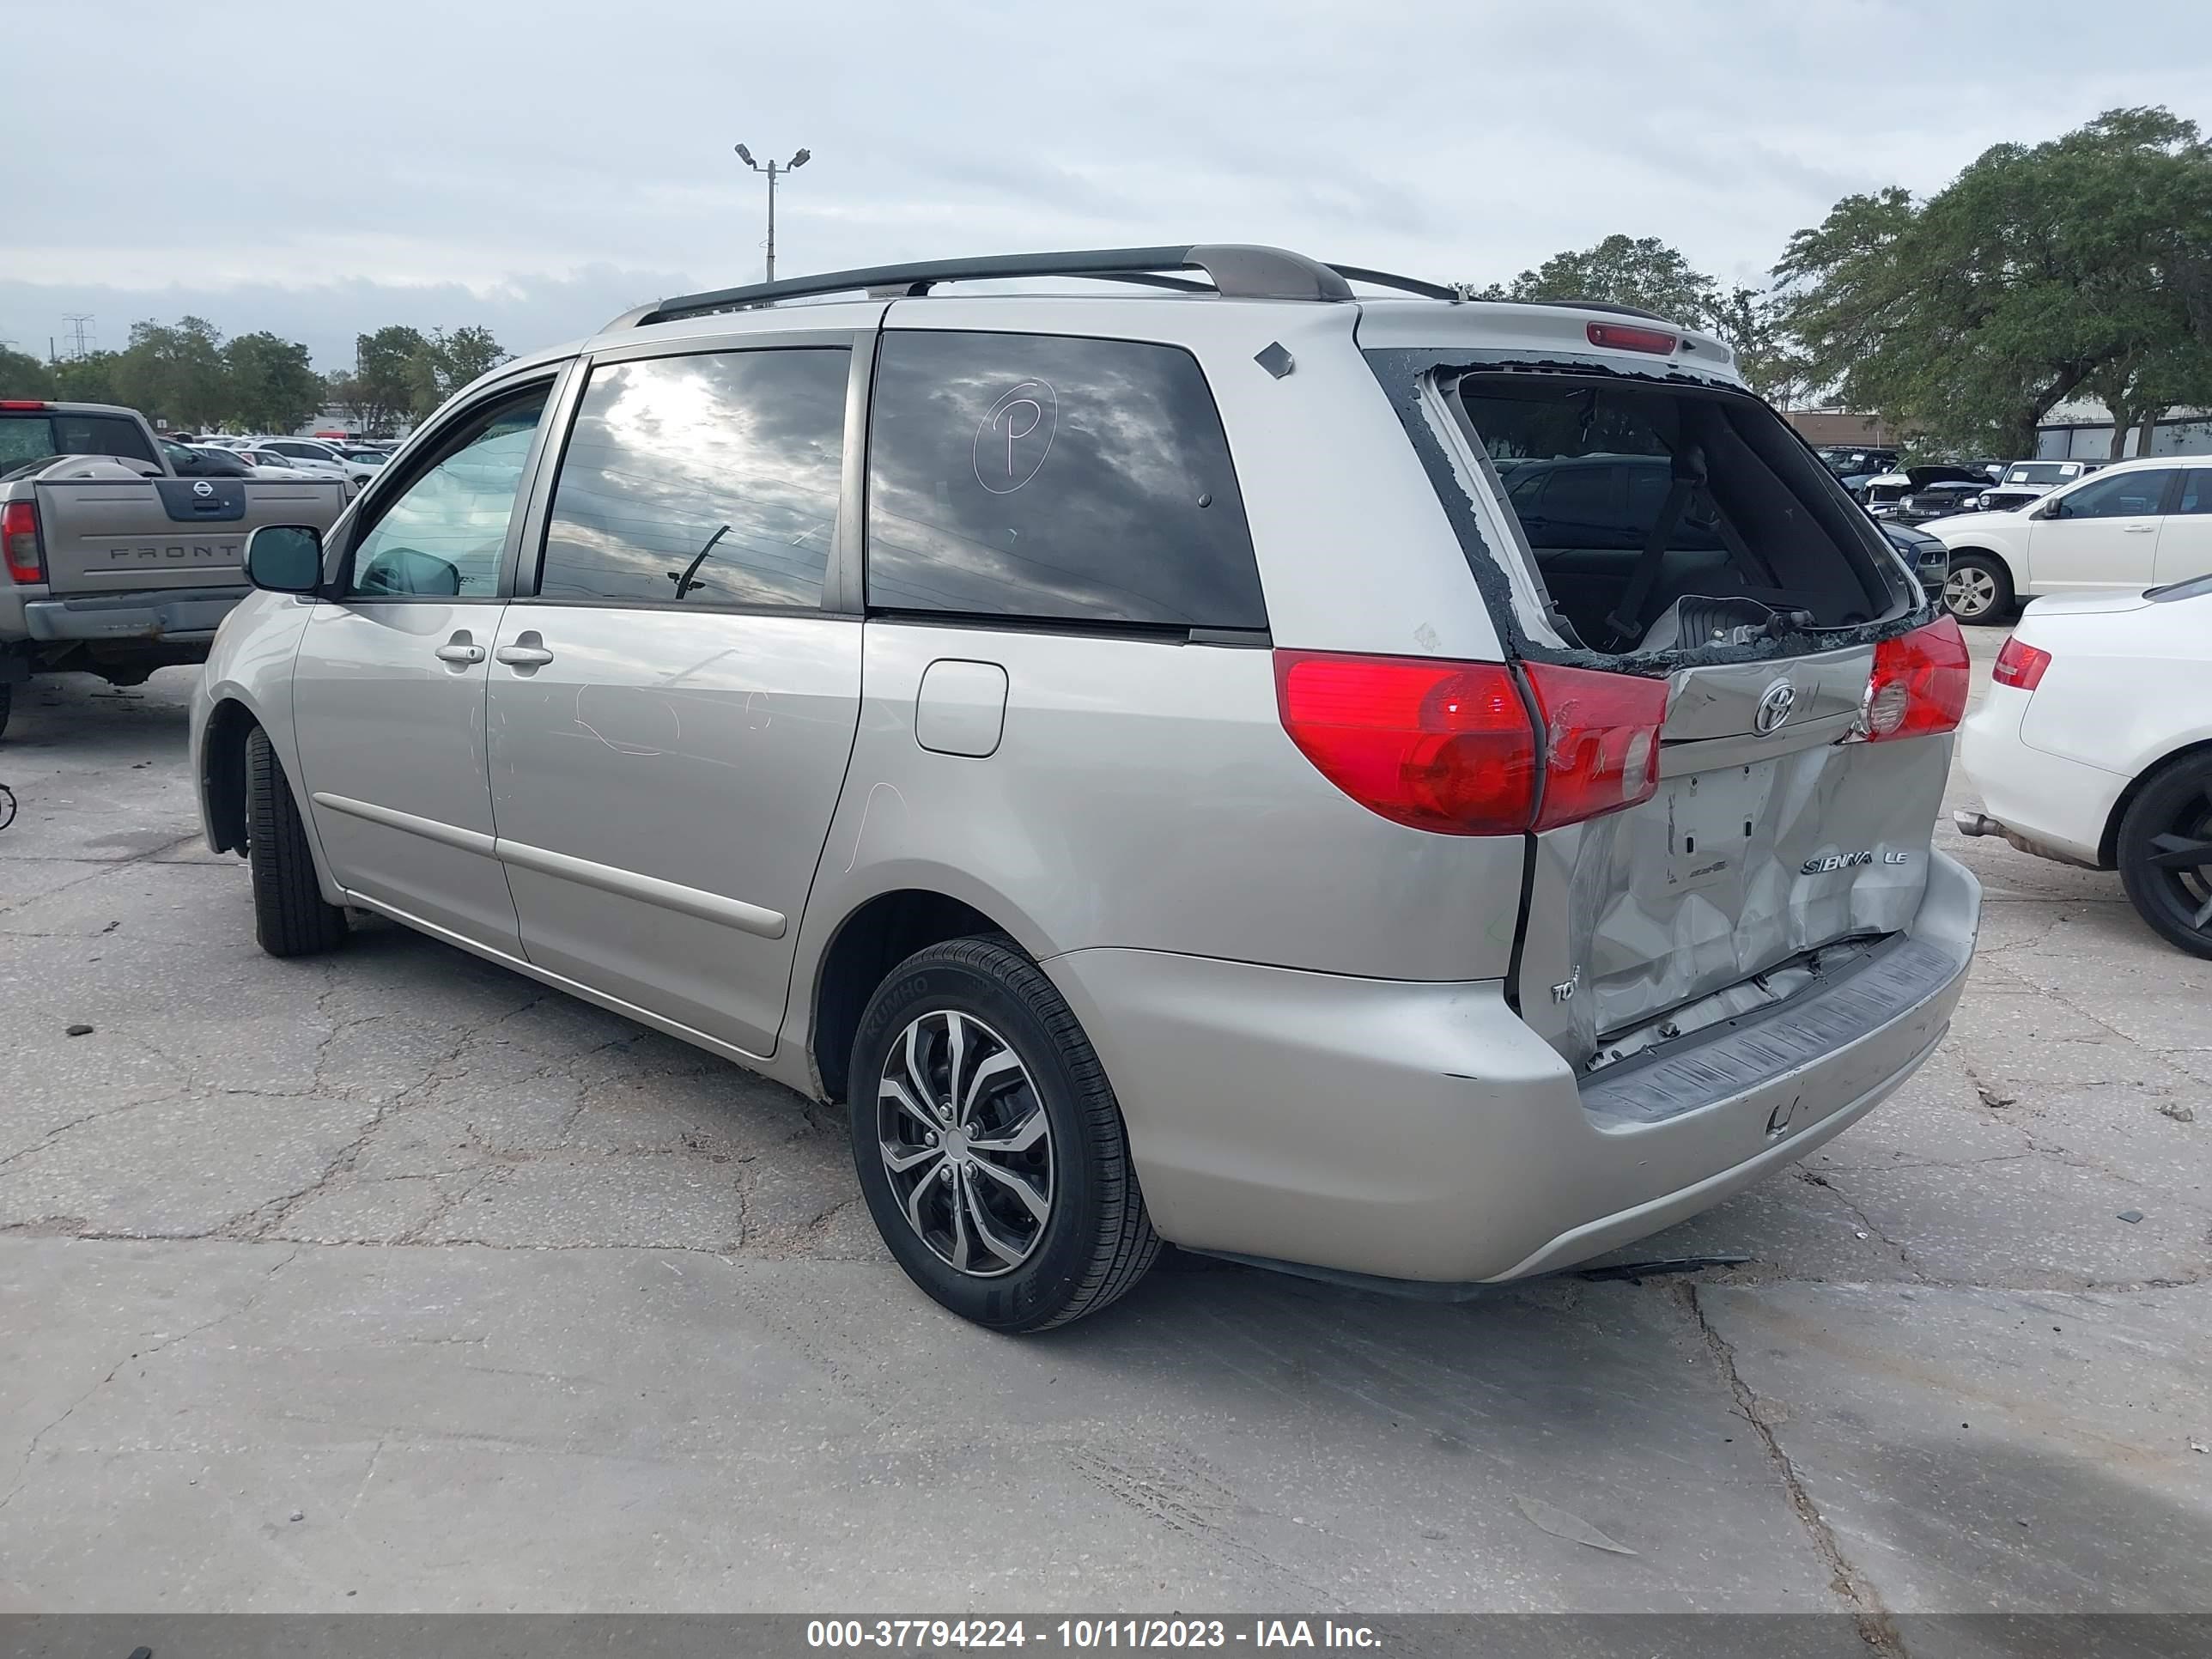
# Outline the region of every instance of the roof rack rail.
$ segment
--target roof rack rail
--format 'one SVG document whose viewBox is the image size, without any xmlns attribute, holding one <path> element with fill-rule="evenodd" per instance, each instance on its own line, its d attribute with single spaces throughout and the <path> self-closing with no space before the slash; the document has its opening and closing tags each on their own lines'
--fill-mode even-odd
<svg viewBox="0 0 2212 1659">
<path fill-rule="evenodd" d="M 1394 273 L 1346 264 L 1332 264 L 1330 268 L 1346 280 L 1395 289 L 1423 297 L 1457 303 L 1472 296 L 1459 288 Z"/>
<path fill-rule="evenodd" d="M 609 325 L 609 331 L 793 299 L 860 290 L 883 296 L 918 297 L 940 283 L 1049 276 L 1079 276 L 1217 294 L 1223 297 L 1325 301 L 1347 301 L 1354 296 L 1343 276 L 1327 265 L 1287 250 L 1254 245 L 1194 245 L 994 256 L 911 263 L 842 270 L 677 296 L 635 308 Z M 1212 289 L 1163 272 L 1200 270 L 1212 281 Z"/>
</svg>

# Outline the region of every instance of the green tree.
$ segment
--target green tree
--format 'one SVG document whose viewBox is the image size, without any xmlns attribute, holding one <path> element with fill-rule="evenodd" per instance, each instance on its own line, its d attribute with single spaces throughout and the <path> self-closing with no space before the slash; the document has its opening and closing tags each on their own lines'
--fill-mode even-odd
<svg viewBox="0 0 2212 1659">
<path fill-rule="evenodd" d="M 114 383 L 123 401 L 152 417 L 192 428 L 219 424 L 229 412 L 228 380 L 221 334 L 204 319 L 186 315 L 173 325 L 145 321 L 132 325 L 130 343 L 115 366 Z"/>
<path fill-rule="evenodd" d="M 1807 376 L 1804 362 L 1789 331 L 1782 301 L 1773 293 L 1735 285 L 1719 296 L 1699 324 L 1731 346 L 1736 368 L 1754 392 L 1784 408 L 1791 406 L 1804 391 Z"/>
<path fill-rule="evenodd" d="M 55 396 L 62 400 L 113 404 L 125 403 L 118 384 L 118 372 L 121 354 L 110 350 L 99 350 L 62 361 L 54 368 Z"/>
<path fill-rule="evenodd" d="M 1524 270 L 1510 283 L 1485 290 L 1485 297 L 1519 300 L 1583 300 L 1645 309 L 1694 326 L 1706 326 L 1723 300 L 1714 278 L 1692 268 L 1680 252 L 1655 237 L 1633 238 L 1615 233 L 1588 249 L 1559 252 L 1532 270 Z"/>
<path fill-rule="evenodd" d="M 431 341 L 412 326 L 394 325 L 357 337 L 356 368 L 351 375 L 338 377 L 333 393 L 352 417 L 368 431 L 380 432 L 428 414 L 441 399 Z"/>
<path fill-rule="evenodd" d="M 50 398 L 56 394 L 56 377 L 48 365 L 33 356 L 7 346 L 0 346 L 0 398 Z"/>
<path fill-rule="evenodd" d="M 1820 226 L 1796 232 L 1776 271 L 1789 293 L 1786 322 L 1802 343 L 1810 379 L 1905 429 L 1960 447 L 2032 454 L 2040 419 L 2058 402 L 2085 392 L 2106 401 L 2115 416 L 2115 454 L 2129 426 L 2170 402 L 2212 402 L 2212 156 L 2194 124 L 2160 108 L 2115 110 L 2044 144 L 1994 146 L 1923 204 L 1899 187 L 1839 201 Z"/>
<path fill-rule="evenodd" d="M 483 374 L 510 360 L 512 355 L 502 349 L 488 327 L 471 325 L 449 332 L 434 330 L 428 340 L 429 359 L 440 402 Z"/>
<path fill-rule="evenodd" d="M 310 420 L 321 405 L 325 392 L 324 382 L 313 368 L 307 347 L 264 331 L 232 338 L 222 349 L 228 380 L 226 418 L 235 419 L 250 428 L 273 433 L 289 432 Z"/>
</svg>

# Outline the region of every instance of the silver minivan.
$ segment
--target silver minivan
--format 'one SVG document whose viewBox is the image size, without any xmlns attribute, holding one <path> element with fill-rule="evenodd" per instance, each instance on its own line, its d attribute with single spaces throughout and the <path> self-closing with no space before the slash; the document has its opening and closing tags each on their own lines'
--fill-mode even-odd
<svg viewBox="0 0 2212 1659">
<path fill-rule="evenodd" d="M 1963 644 L 1867 519 L 1706 335 L 1616 307 L 1472 301 L 1454 290 L 1264 248 L 1206 245 L 884 267 L 690 296 L 635 311 L 582 346 L 506 364 L 428 420 L 331 531 L 263 530 L 193 705 L 193 757 L 210 845 L 248 854 L 260 942 L 280 957 L 339 946 L 354 911 L 387 917 L 848 1108 L 858 1181 L 890 1251 L 931 1297 L 988 1327 L 1036 1331 L 1103 1307 L 1140 1278 L 1162 1243 L 1350 1283 L 1465 1286 L 1563 1268 L 1692 1214 L 1810 1151 L 1875 1107 L 1945 1034 L 1974 945 L 1978 888 L 1929 842 L 1967 684 Z"/>
</svg>

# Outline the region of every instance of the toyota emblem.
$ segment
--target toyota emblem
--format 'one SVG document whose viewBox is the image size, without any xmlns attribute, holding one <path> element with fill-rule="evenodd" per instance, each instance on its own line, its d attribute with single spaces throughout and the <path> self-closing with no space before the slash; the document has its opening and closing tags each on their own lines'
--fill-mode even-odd
<svg viewBox="0 0 2212 1659">
<path fill-rule="evenodd" d="M 1794 684 L 1786 678 L 1771 684 L 1761 695 L 1754 716 L 1753 724 L 1756 733 L 1761 736 L 1770 735 L 1782 727 L 1789 719 L 1793 710 L 1796 695 Z"/>
<path fill-rule="evenodd" d="M 204 498 L 210 497 L 215 494 L 214 485 L 209 480 L 203 479 L 194 482 L 191 491 L 196 497 Z"/>
</svg>

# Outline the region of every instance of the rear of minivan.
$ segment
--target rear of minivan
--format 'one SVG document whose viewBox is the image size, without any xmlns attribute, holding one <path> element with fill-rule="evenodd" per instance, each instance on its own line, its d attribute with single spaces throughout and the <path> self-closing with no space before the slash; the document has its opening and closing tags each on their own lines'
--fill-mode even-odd
<svg viewBox="0 0 2212 1659">
<path fill-rule="evenodd" d="M 1047 963 L 1115 1079 L 1146 1197 L 1163 1235 L 1187 1247 L 1329 1272 L 1441 1282 L 1504 1279 L 1566 1266 L 1705 1207 L 1840 1132 L 1911 1076 L 1947 1030 L 1975 939 L 1978 887 L 1929 844 L 1968 678 L 1956 625 L 1933 619 L 1917 581 L 1804 444 L 1732 377 L 1723 343 L 1650 319 L 1584 308 L 1382 301 L 1361 307 L 1352 353 L 1370 387 L 1337 386 L 1319 441 L 1370 445 L 1375 416 L 1418 471 L 1417 501 L 1383 500 L 1403 466 L 1318 467 L 1334 494 L 1367 501 L 1441 568 L 1407 583 L 1401 561 L 1323 533 L 1312 511 L 1268 525 L 1270 498 L 1310 498 L 1316 483 L 1279 465 L 1288 408 L 1267 414 L 1264 382 L 1213 368 L 1264 578 L 1278 720 L 1309 777 L 1393 830 L 1373 847 L 1384 888 L 1451 914 L 1479 887 L 1511 914 L 1493 961 L 1450 973 L 1378 939 L 1364 972 L 1317 971 L 1335 951 L 1319 938 L 1304 961 L 1243 952 L 1078 951 Z M 1494 634 L 1487 647 L 1449 648 L 1433 628 L 1446 576 L 1475 597 Z M 1343 614 L 1374 619 L 1370 637 L 1345 649 Z M 1292 348 L 1299 376 L 1328 362 L 1310 346 Z"/>
</svg>

